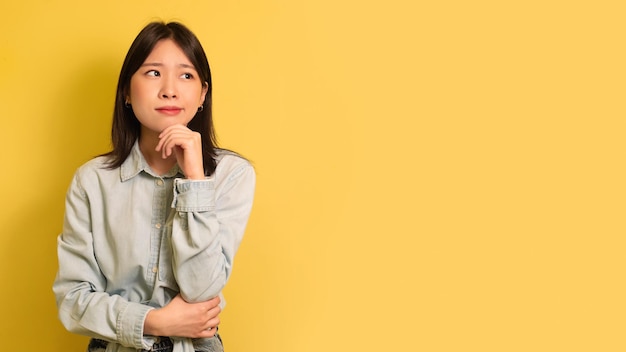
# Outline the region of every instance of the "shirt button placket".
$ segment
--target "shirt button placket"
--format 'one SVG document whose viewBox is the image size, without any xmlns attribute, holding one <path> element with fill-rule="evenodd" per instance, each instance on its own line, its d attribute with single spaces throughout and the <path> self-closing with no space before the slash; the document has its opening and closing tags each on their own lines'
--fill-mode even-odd
<svg viewBox="0 0 626 352">
<path fill-rule="evenodd" d="M 153 280 L 155 274 L 156 276 L 158 272 L 160 245 L 162 234 L 161 233 L 165 216 L 163 206 L 163 202 L 165 198 L 166 191 L 164 187 L 165 183 L 162 178 L 156 178 L 154 182 L 155 186 L 155 195 L 153 201 L 153 220 L 152 243 L 151 249 L 152 253 L 151 272 Z"/>
</svg>

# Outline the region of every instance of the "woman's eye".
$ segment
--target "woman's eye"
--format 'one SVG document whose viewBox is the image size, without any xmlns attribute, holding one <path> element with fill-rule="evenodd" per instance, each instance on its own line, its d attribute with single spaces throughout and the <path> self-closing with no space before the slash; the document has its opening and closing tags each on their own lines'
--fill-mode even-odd
<svg viewBox="0 0 626 352">
<path fill-rule="evenodd" d="M 193 78 L 193 75 L 189 73 L 184 73 L 181 77 L 185 79 L 189 79 Z"/>
<path fill-rule="evenodd" d="M 155 70 L 151 70 L 147 72 L 146 75 L 154 77 L 158 77 L 160 76 L 160 72 Z"/>
</svg>

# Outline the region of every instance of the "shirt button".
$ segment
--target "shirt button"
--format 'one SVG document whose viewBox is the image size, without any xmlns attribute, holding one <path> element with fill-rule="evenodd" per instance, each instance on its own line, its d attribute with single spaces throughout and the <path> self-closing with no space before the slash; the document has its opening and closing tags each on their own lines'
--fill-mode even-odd
<svg viewBox="0 0 626 352">
<path fill-rule="evenodd" d="M 164 182 L 162 181 L 164 180 L 158 179 L 156 182 L 156 183 L 158 186 L 162 186 Z"/>
<path fill-rule="evenodd" d="M 152 270 L 153 273 L 157 273 L 158 270 L 157 267 L 153 267 Z"/>
<path fill-rule="evenodd" d="M 158 229 L 160 229 L 162 227 L 161 223 L 158 223 L 154 226 Z"/>
</svg>

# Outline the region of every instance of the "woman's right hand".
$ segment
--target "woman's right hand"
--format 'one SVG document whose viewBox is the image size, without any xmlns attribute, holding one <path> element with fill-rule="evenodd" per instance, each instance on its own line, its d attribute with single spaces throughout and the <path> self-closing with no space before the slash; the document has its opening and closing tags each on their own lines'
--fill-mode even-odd
<svg viewBox="0 0 626 352">
<path fill-rule="evenodd" d="M 208 301 L 196 303 L 187 303 L 179 294 L 175 297 L 165 306 L 161 308 L 149 311 L 144 322 L 144 335 L 196 338 L 206 338 L 215 336 L 217 326 L 220 322 L 219 317 L 221 310 L 219 306 L 220 298 L 216 297 Z"/>
</svg>

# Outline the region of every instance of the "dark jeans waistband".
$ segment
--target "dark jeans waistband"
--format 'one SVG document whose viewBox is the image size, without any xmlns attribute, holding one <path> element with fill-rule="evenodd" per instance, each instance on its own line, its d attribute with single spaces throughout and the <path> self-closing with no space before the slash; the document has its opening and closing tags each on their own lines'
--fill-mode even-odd
<svg viewBox="0 0 626 352">
<path fill-rule="evenodd" d="M 141 349 L 137 351 L 144 352 L 173 352 L 173 344 L 170 338 L 166 337 L 159 337 L 157 341 L 150 350 Z M 87 351 L 90 352 L 104 352 L 106 349 L 109 342 L 100 339 L 92 338 L 89 343 Z M 223 351 L 223 347 L 222 342 L 220 335 L 215 333 L 216 340 L 211 339 L 208 344 L 200 348 L 201 350 L 206 351 Z"/>
<path fill-rule="evenodd" d="M 173 344 L 171 340 L 167 337 L 159 337 L 157 342 L 153 345 L 152 349 L 148 350 L 142 349 L 141 352 L 171 352 L 173 349 Z M 92 338 L 90 341 L 88 348 L 88 352 L 97 352 L 106 350 L 108 342 L 100 339 Z"/>
</svg>

